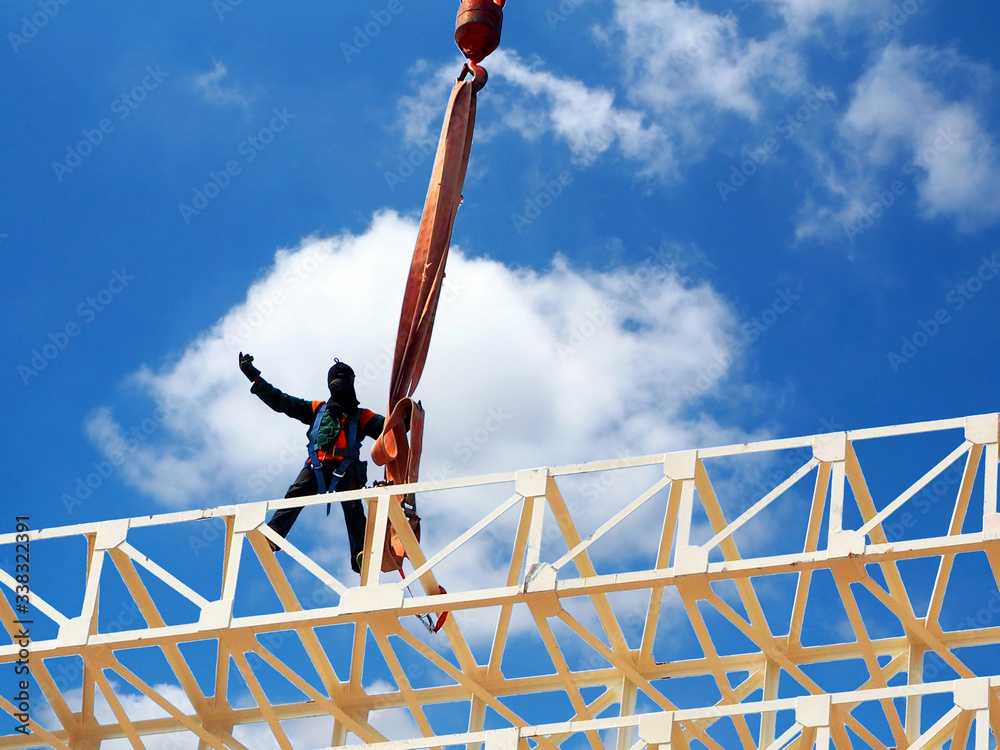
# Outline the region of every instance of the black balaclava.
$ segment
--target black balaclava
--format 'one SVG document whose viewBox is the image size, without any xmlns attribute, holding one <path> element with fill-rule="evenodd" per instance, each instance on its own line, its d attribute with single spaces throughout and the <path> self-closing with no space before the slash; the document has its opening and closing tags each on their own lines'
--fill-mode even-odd
<svg viewBox="0 0 1000 750">
<path fill-rule="evenodd" d="M 345 363 L 335 359 L 335 363 L 328 372 L 328 381 L 331 397 L 328 403 L 329 407 L 338 407 L 342 410 L 348 410 L 356 408 L 359 404 L 354 388 L 355 372 Z"/>
</svg>

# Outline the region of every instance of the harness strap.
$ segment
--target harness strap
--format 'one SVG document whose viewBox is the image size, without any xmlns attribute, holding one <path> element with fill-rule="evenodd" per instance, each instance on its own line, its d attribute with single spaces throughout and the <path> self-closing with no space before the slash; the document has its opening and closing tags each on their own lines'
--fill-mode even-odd
<svg viewBox="0 0 1000 750">
<path fill-rule="evenodd" d="M 317 480 L 318 490 L 318 494 L 324 494 L 328 491 L 322 469 L 322 465 L 318 457 L 318 448 L 316 438 L 321 424 L 322 418 L 326 410 L 326 405 L 324 402 L 316 411 L 313 425 L 309 432 L 309 439 L 307 448 L 308 452 L 308 457 L 307 464 L 313 468 Z"/>
<path fill-rule="evenodd" d="M 357 436 L 359 424 L 360 411 L 356 409 L 350 414 L 348 420 L 346 452 L 333 473 L 334 481 L 332 487 L 328 488 L 323 474 L 322 463 L 318 456 L 318 447 L 316 439 L 324 415 L 326 411 L 326 402 L 317 409 L 313 425 L 309 432 L 308 457 L 307 465 L 313 469 L 317 480 L 318 494 L 325 494 L 331 491 L 335 491 L 339 480 L 343 478 L 351 464 L 359 458 L 361 443 Z M 331 504 L 327 503 L 327 516 L 331 511 Z"/>
</svg>

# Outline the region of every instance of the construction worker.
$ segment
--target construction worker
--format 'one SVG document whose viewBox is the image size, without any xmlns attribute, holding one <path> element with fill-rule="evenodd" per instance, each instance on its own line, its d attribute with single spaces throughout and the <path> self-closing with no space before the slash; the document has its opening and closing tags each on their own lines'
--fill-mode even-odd
<svg viewBox="0 0 1000 750">
<path fill-rule="evenodd" d="M 358 459 L 363 437 L 377 438 L 383 430 L 384 417 L 367 409 L 360 409 L 354 386 L 355 374 L 348 365 L 336 359 L 327 376 L 330 397 L 328 401 L 308 401 L 287 395 L 265 381 L 253 363 L 254 357 L 240 352 L 239 368 L 252 383 L 251 392 L 272 409 L 309 425 L 309 459 L 284 497 L 302 497 L 333 491 L 345 491 L 363 488 L 367 481 L 367 463 Z M 349 537 L 352 570 L 360 573 L 365 534 L 366 520 L 362 500 L 353 500 L 341 503 Z M 284 538 L 301 511 L 302 507 L 277 510 L 267 525 Z"/>
</svg>

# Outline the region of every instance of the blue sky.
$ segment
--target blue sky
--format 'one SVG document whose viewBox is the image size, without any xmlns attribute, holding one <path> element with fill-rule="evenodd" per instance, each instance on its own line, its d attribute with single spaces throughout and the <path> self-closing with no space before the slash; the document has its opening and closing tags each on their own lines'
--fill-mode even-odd
<svg viewBox="0 0 1000 750">
<path fill-rule="evenodd" d="M 1000 133 L 996 4 L 869 0 L 659 0 L 510 0 L 501 51 L 490 59 L 446 295 L 420 392 L 429 413 L 425 470 L 461 475 L 996 411 L 1000 279 Z M 461 65 L 452 37 L 456 2 L 377 1 L 296 5 L 179 0 L 167 5 L 16 0 L 1 9 L 0 247 L 4 328 L 5 511 L 43 527 L 281 496 L 296 472 L 297 456 L 268 471 L 274 456 L 302 440 L 300 429 L 257 403 L 236 369 L 237 351 L 252 351 L 267 379 L 297 396 L 321 398 L 325 369 L 336 356 L 356 366 L 362 401 L 381 411 L 388 391 L 383 351 L 392 344 L 401 292 L 448 88 Z M 129 459 L 87 495 L 78 485 L 117 449 Z M 499 414 L 502 429 L 485 446 L 462 441 Z M 315 545 L 341 550 L 341 530 L 335 525 L 328 538 L 310 529 Z"/>
</svg>

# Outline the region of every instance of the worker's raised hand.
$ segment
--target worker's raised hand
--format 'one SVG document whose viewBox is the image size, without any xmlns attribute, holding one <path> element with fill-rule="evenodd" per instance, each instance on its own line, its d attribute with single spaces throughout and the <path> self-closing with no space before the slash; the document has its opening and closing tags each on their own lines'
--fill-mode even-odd
<svg viewBox="0 0 1000 750">
<path fill-rule="evenodd" d="M 253 364 L 254 359 L 251 355 L 240 352 L 239 355 L 239 366 L 241 371 L 252 383 L 256 383 L 261 378 L 261 372 Z"/>
</svg>

